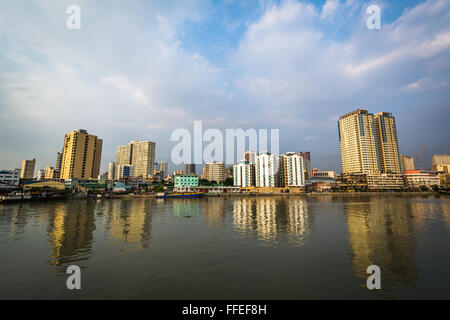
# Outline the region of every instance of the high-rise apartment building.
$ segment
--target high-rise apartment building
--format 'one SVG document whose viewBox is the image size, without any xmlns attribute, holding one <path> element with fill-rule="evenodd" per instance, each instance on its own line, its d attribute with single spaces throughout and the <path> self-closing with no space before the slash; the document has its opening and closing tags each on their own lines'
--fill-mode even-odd
<svg viewBox="0 0 450 320">
<path fill-rule="evenodd" d="M 312 173 L 311 168 L 311 156 L 310 151 L 306 151 L 308 152 L 299 152 L 298 154 L 303 158 L 305 175 L 305 179 L 307 179 L 311 178 Z"/>
<path fill-rule="evenodd" d="M 224 163 L 222 162 L 217 162 L 216 161 L 212 162 L 206 163 L 204 173 L 205 177 L 204 178 L 209 181 L 214 181 L 221 182 L 225 180 L 224 175 L 225 168 L 224 167 Z"/>
<path fill-rule="evenodd" d="M 133 177 L 143 177 L 145 178 L 153 176 L 155 157 L 155 148 L 156 144 L 154 142 L 146 141 L 131 141 L 128 145 L 118 146 L 116 150 L 116 165 L 129 165 L 133 166 Z"/>
<path fill-rule="evenodd" d="M 23 160 L 22 163 L 20 177 L 22 179 L 33 179 L 34 177 L 35 165 L 36 161 L 34 158 L 31 160 Z"/>
<path fill-rule="evenodd" d="M 72 179 L 76 178 L 81 179 L 95 179 L 99 176 L 103 140 L 94 135 L 90 135 L 86 130 L 80 129 L 77 131 L 73 131 L 65 135 L 62 157 L 62 161 L 60 177 L 62 179 Z"/>
<path fill-rule="evenodd" d="M 196 173 L 196 169 L 195 164 L 186 163 L 185 165 L 184 163 L 184 175 L 195 175 Z"/>
<path fill-rule="evenodd" d="M 413 157 L 402 155 L 400 155 L 400 160 L 402 173 L 404 173 L 406 171 L 411 171 L 415 170 L 414 161 Z"/>
<path fill-rule="evenodd" d="M 374 119 L 376 124 L 376 136 L 377 140 L 380 166 L 381 172 L 391 174 L 400 174 L 401 170 L 400 157 L 398 143 L 396 126 L 395 119 L 391 113 L 384 112 L 380 112 L 374 115 Z"/>
<path fill-rule="evenodd" d="M 288 153 L 280 155 L 279 159 L 278 180 L 278 185 L 285 187 L 304 187 L 306 178 L 305 162 L 304 158 L 300 155 L 296 153 L 292 152 L 288 152 Z"/>
<path fill-rule="evenodd" d="M 255 186 L 255 174 L 254 167 L 255 165 L 251 163 L 247 160 L 242 160 L 237 164 L 233 166 L 233 180 L 234 186 L 245 187 Z"/>
<path fill-rule="evenodd" d="M 341 116 L 338 122 L 338 128 L 341 153 L 342 169 L 344 174 L 359 173 L 374 174 L 378 174 L 381 172 L 380 168 L 379 153 L 376 124 L 373 114 L 369 113 L 365 110 L 359 109 Z"/>
<path fill-rule="evenodd" d="M 158 165 L 159 165 L 159 169 L 162 173 L 164 179 L 165 178 L 168 176 L 168 162 L 164 161 L 160 161 Z"/>
<path fill-rule="evenodd" d="M 255 173 L 255 183 L 257 187 L 276 187 L 277 172 L 278 166 L 277 161 L 277 157 L 273 154 L 268 152 L 264 152 L 256 156 Z"/>
<path fill-rule="evenodd" d="M 45 179 L 55 179 L 59 178 L 59 172 L 56 171 L 54 167 L 48 166 L 45 170 Z"/>
</svg>

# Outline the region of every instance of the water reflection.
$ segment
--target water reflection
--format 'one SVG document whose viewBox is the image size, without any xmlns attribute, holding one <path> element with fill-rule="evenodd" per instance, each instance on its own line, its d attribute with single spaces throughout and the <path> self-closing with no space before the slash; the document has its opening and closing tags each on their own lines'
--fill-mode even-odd
<svg viewBox="0 0 450 320">
<path fill-rule="evenodd" d="M 140 199 L 125 200 L 102 201 L 105 230 L 108 232 L 110 239 L 118 241 L 121 244 L 127 244 L 128 249 L 148 248 L 151 238 L 152 208 L 151 203 L 148 199 L 138 198 Z"/>
<path fill-rule="evenodd" d="M 303 244 L 309 231 L 311 219 L 308 212 L 307 200 L 303 197 L 271 197 L 238 198 L 233 201 L 233 223 L 235 230 L 246 236 L 252 237 L 255 232 L 258 239 L 269 244 L 277 242 L 281 235 L 288 235 L 287 241 L 294 246 L 298 246 Z"/>
<path fill-rule="evenodd" d="M 411 286 L 415 285 L 418 275 L 414 260 L 415 239 L 413 231 L 413 216 L 408 209 L 404 199 L 389 200 L 372 198 L 356 202 L 347 202 L 345 208 L 347 216 L 347 223 L 349 234 L 349 243 L 353 256 L 353 273 L 360 278 L 366 280 L 368 276 L 366 272 L 367 267 L 371 265 L 379 265 L 382 271 L 382 282 L 388 284 L 398 284 Z"/>
<path fill-rule="evenodd" d="M 188 218 L 195 217 L 198 215 L 199 209 L 199 203 L 197 200 L 191 199 L 174 199 L 168 201 L 173 201 L 173 213 L 175 217 L 180 218 Z M 160 200 L 162 199 L 157 199 Z M 164 201 L 166 200 L 161 200 Z"/>
<path fill-rule="evenodd" d="M 51 246 L 50 264 L 56 266 L 74 261 L 89 259 L 92 254 L 91 246 L 93 239 L 93 233 L 95 229 L 95 218 L 93 212 L 93 203 L 82 201 L 77 201 L 73 203 L 69 202 L 56 204 L 53 209 L 49 214 L 49 220 L 50 220 L 48 233 Z"/>
</svg>

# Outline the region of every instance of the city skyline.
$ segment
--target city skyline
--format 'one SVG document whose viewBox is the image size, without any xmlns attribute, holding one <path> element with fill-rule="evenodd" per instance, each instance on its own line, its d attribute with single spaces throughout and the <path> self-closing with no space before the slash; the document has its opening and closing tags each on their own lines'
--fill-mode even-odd
<svg viewBox="0 0 450 320">
<path fill-rule="evenodd" d="M 140 3 L 141 11 L 112 1 L 106 13 L 102 4 L 80 1 L 82 28 L 72 32 L 65 27 L 67 3 L 33 5 L 33 16 L 26 13 L 33 1 L 0 4 L 1 59 L 3 67 L 0 73 L 0 103 L 2 110 L 0 121 L 0 167 L 17 168 L 23 159 L 37 158 L 36 169 L 54 166 L 54 155 L 60 148 L 64 134 L 81 127 L 104 139 L 101 172 L 106 171 L 114 156 L 115 147 L 133 140 L 148 140 L 157 142 L 156 161 L 170 160 L 170 132 L 177 128 L 191 128 L 194 120 L 203 120 L 206 126 L 224 130 L 228 128 L 280 128 L 280 153 L 298 150 L 311 150 L 313 167 L 339 171 L 341 166 L 334 160 L 339 153 L 335 124 L 340 115 L 360 107 L 375 113 L 386 111 L 396 116 L 400 154 L 416 157 L 422 145 L 427 144 L 418 167 L 431 168 L 431 155 L 449 153 L 450 143 L 444 134 L 449 113 L 449 63 L 450 45 L 447 13 L 450 3 L 443 0 L 379 2 L 382 10 L 382 30 L 367 30 L 365 9 L 370 1 L 327 1 L 313 2 L 292 0 L 270 2 L 260 1 L 218 3 L 201 1 L 167 4 L 162 2 Z M 20 28 L 9 28 L 20 21 Z M 120 17 L 129 17 L 125 23 Z"/>
</svg>

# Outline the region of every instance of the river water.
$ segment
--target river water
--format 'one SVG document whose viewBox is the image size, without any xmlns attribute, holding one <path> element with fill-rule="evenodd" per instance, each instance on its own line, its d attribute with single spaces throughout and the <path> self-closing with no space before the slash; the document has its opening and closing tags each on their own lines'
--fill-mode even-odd
<svg viewBox="0 0 450 320">
<path fill-rule="evenodd" d="M 161 200 L 141 197 L 128 199 L 78 200 L 0 204 L 0 299 L 28 298 L 49 299 L 305 299 L 361 299 L 450 298 L 450 197 L 413 195 L 354 195 L 247 196 Z M 66 269 L 70 264 L 81 267 L 81 290 L 68 290 Z M 381 270 L 381 290 L 367 290 L 367 268 L 377 264 Z"/>
</svg>

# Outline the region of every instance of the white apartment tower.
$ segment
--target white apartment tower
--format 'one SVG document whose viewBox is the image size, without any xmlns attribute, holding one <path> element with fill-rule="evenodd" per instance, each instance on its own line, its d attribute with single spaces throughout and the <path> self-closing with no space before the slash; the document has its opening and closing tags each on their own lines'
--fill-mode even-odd
<svg viewBox="0 0 450 320">
<path fill-rule="evenodd" d="M 256 185 L 255 184 L 255 179 L 254 164 L 250 163 L 246 160 L 243 160 L 237 164 L 233 166 L 233 176 L 234 186 L 244 187 L 248 187 Z"/>
<path fill-rule="evenodd" d="M 273 154 L 266 151 L 256 156 L 255 173 L 255 179 L 257 187 L 275 187 L 276 185 L 277 172 L 278 166 L 277 161 L 277 157 Z"/>
<path fill-rule="evenodd" d="M 280 155 L 279 162 L 278 178 L 279 186 L 288 187 L 305 187 L 305 162 L 304 158 L 300 155 L 292 152 Z"/>
</svg>

